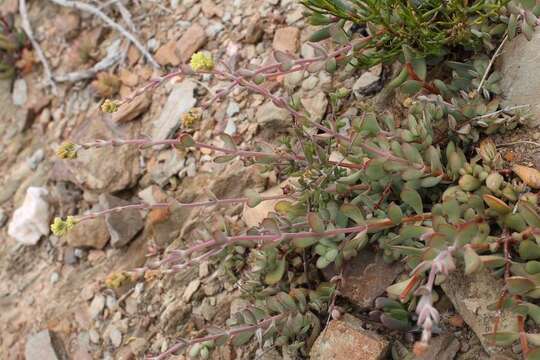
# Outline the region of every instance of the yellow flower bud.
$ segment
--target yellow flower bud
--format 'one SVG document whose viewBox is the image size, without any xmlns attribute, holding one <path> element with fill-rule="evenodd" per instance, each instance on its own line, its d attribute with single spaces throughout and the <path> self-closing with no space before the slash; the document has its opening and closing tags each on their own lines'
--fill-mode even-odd
<svg viewBox="0 0 540 360">
<path fill-rule="evenodd" d="M 114 100 L 106 99 L 101 106 L 101 110 L 106 113 L 113 113 L 117 112 L 119 107 L 120 103 L 118 100 Z"/>
<path fill-rule="evenodd" d="M 60 237 L 63 236 L 70 230 L 74 227 L 77 222 L 73 216 L 68 216 L 65 221 L 59 217 L 56 217 L 50 227 L 51 230 L 53 234 Z"/>
<path fill-rule="evenodd" d="M 198 52 L 194 54 L 193 55 L 190 62 L 191 68 L 195 71 L 209 71 L 213 69 L 214 67 L 214 63 L 213 58 L 201 52 Z"/>
<path fill-rule="evenodd" d="M 125 284 L 129 281 L 129 277 L 123 272 L 115 272 L 108 275 L 105 281 L 105 283 L 108 288 L 115 289 L 119 288 Z"/>
<path fill-rule="evenodd" d="M 193 125 L 200 121 L 202 117 L 202 110 L 199 108 L 193 108 L 187 112 L 182 115 L 182 124 L 184 128 L 189 128 L 193 127 Z"/>
<path fill-rule="evenodd" d="M 59 158 L 64 159 L 73 159 L 77 158 L 77 153 L 78 147 L 75 143 L 67 142 L 63 144 L 56 150 L 56 154 Z"/>
</svg>

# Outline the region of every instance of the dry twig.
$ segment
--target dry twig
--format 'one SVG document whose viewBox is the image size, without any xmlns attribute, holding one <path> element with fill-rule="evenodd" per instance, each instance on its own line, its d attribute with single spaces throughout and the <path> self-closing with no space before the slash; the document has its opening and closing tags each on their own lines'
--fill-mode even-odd
<svg viewBox="0 0 540 360">
<path fill-rule="evenodd" d="M 27 9 L 26 0 L 19 0 L 19 10 L 21 17 L 21 21 L 23 29 L 38 57 L 43 66 L 45 75 L 46 84 L 50 86 L 54 95 L 57 93 L 56 85 L 53 79 L 53 76 L 50 67 L 46 58 L 39 44 L 35 39 L 33 33 L 28 16 Z"/>
<path fill-rule="evenodd" d="M 142 44 L 138 41 L 136 37 L 129 32 L 122 26 L 117 23 L 108 16 L 101 11 L 95 7 L 78 1 L 60 0 L 49 0 L 58 5 L 83 11 L 90 13 L 99 18 L 108 25 L 119 32 L 131 42 L 144 56 L 155 68 L 159 68 L 160 66 Z"/>
<path fill-rule="evenodd" d="M 120 39 L 110 46 L 107 50 L 107 56 L 97 63 L 91 68 L 73 72 L 67 74 L 55 76 L 55 80 L 58 82 L 75 82 L 86 79 L 93 78 L 97 73 L 107 69 L 120 61 L 122 57 L 122 51 L 120 51 Z"/>
</svg>

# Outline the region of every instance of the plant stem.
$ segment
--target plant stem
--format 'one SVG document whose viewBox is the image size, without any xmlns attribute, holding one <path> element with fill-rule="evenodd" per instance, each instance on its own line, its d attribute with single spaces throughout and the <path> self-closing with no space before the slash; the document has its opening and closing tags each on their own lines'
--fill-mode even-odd
<svg viewBox="0 0 540 360">
<path fill-rule="evenodd" d="M 331 237 L 342 234 L 359 233 L 365 231 L 371 232 L 378 231 L 396 226 L 390 219 L 383 219 L 366 225 L 360 225 L 352 227 L 339 228 L 322 232 L 307 231 L 299 232 L 250 235 L 227 236 L 223 236 L 218 239 L 212 239 L 202 242 L 196 244 L 190 248 L 181 252 L 174 257 L 178 259 L 185 258 L 191 254 L 205 250 L 209 247 L 230 245 L 245 241 L 266 242 L 273 242 L 297 239 L 313 237 L 319 238 L 324 237 Z M 425 214 L 406 217 L 402 219 L 402 223 L 408 223 L 429 220 L 432 216 L 430 212 Z M 166 263 L 176 260 L 166 259 Z"/>
<path fill-rule="evenodd" d="M 301 161 L 307 161 L 304 156 L 283 153 L 279 154 L 266 152 L 251 151 L 225 148 L 200 142 L 196 142 L 193 146 L 200 149 L 204 148 L 223 153 L 242 157 L 265 158 L 278 158 L 286 160 Z M 82 144 L 81 145 L 84 149 L 93 148 L 97 148 L 109 146 L 137 145 L 141 147 L 148 147 L 160 145 L 170 145 L 172 146 L 181 144 L 181 140 L 177 139 L 170 139 L 153 141 L 149 139 L 113 139 L 109 140 L 98 140 Z M 346 163 L 327 160 L 328 163 L 334 165 L 345 168 L 364 170 L 363 164 Z"/>
<path fill-rule="evenodd" d="M 171 347 L 167 350 L 161 354 L 157 356 L 149 358 L 149 360 L 162 360 L 173 354 L 175 352 L 190 346 L 203 342 L 215 340 L 221 337 L 225 336 L 229 338 L 233 338 L 235 336 L 245 332 L 250 332 L 254 331 L 258 329 L 265 329 L 270 326 L 274 322 L 282 319 L 289 315 L 288 313 L 282 313 L 262 320 L 256 324 L 250 325 L 240 326 L 217 334 L 207 335 L 207 336 L 190 340 L 182 340 Z"/>
<path fill-rule="evenodd" d="M 249 201 L 248 197 L 241 197 L 237 198 L 217 199 L 213 200 L 189 203 L 160 203 L 150 204 L 146 203 L 132 204 L 116 207 L 101 211 L 91 213 L 78 218 L 78 222 L 92 219 L 109 214 L 119 212 L 130 209 L 136 209 L 140 210 L 162 208 L 168 208 L 174 205 L 180 208 L 191 208 L 211 206 L 238 203 L 245 203 Z M 289 195 L 276 195 L 272 196 L 260 196 L 261 201 L 278 200 L 292 197 Z"/>
</svg>

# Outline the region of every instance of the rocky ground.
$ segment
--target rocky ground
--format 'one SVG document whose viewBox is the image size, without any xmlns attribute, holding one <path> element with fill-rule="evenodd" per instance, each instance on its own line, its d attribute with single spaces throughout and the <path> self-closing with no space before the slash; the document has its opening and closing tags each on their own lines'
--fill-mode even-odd
<svg viewBox="0 0 540 360">
<path fill-rule="evenodd" d="M 161 67 L 153 68 L 132 44 L 93 15 L 56 6 L 45 0 L 29 2 L 29 15 L 34 31 L 58 80 L 70 80 L 73 71 L 90 70 L 103 59 L 112 59 L 114 65 L 81 82 L 58 81 L 57 95 L 44 85 L 42 68 L 30 52 L 27 69 L 14 81 L 0 80 L 0 359 L 136 359 L 166 350 L 178 337 L 195 337 L 211 324 L 223 324 L 228 317 L 246 304 L 234 282 L 208 261 L 177 273 L 132 281 L 121 276 L 122 272 L 144 265 L 149 254 L 185 246 L 199 229 L 218 227 L 222 218 L 237 225 L 239 230 L 256 223 L 268 209 L 267 204 L 248 211 L 240 206 L 173 211 L 125 212 L 83 223 L 65 238 L 58 238 L 46 231 L 35 245 L 24 244 L 8 235 L 8 225 L 15 220 L 14 211 L 24 203 L 29 187 L 45 188 L 46 194 L 37 196 L 45 209 L 26 219 L 40 235 L 39 222 L 49 223 L 52 217 L 83 213 L 139 201 L 158 202 L 173 198 L 184 202 L 208 199 L 208 191 L 220 197 L 240 196 L 247 187 L 273 192 L 282 179 L 278 172 L 263 173 L 255 166 L 245 167 L 240 159 L 226 165 L 213 163 L 213 152 L 188 152 L 169 148 L 140 150 L 134 147 L 87 150 L 74 162 L 58 161 L 53 154 L 60 143 L 68 138 L 78 142 L 98 139 L 148 137 L 159 139 L 171 138 L 179 129 L 191 131 L 197 140 L 211 142 L 221 132 L 229 133 L 241 147 L 275 138 L 287 128 L 291 116 L 259 96 L 237 89 L 223 102 L 210 104 L 196 128 L 184 129 L 180 117 L 224 85 L 212 78 L 188 79 L 176 78 L 151 93 L 143 94 L 112 117 L 99 112 L 99 103 L 113 91 L 123 98 L 154 76 L 162 75 L 188 60 L 196 50 L 209 51 L 217 59 L 235 54 L 243 65 L 269 63 L 274 48 L 310 58 L 314 51 L 303 42 L 314 29 L 304 23 L 301 5 L 295 0 L 141 0 L 125 1 L 127 14 L 111 4 L 101 9 L 136 35 Z M 405 271 L 399 263 L 390 267 L 374 254 L 364 253 L 347 268 L 341 306 L 352 314 L 331 323 L 312 351 L 312 359 L 332 359 L 332 349 L 341 349 L 334 359 L 387 359 L 390 345 L 396 351 L 413 343 L 409 335 L 390 332 L 368 318 L 367 313 L 376 298 Z M 482 272 L 478 281 L 454 279 L 440 293 L 438 307 L 446 320 L 425 359 L 465 359 L 500 358 L 516 358 L 520 347 L 510 349 L 507 355 L 492 350 L 475 336 L 490 329 L 493 313 L 486 311 L 487 299 L 497 297 L 499 284 Z M 353 89 L 351 115 L 367 103 L 387 103 L 384 91 L 378 94 L 391 70 L 379 66 L 363 73 L 346 70 L 332 76 L 324 71 L 313 74 L 294 73 L 266 84 L 273 90 L 301 95 L 303 105 L 318 120 L 327 113 L 328 101 L 325 92 L 338 85 Z M 538 166 L 538 131 L 523 130 L 498 139 L 500 144 L 519 141 L 504 148 L 508 160 Z M 217 359 L 253 358 L 253 352 L 225 346 L 212 355 Z M 17 1 L 0 0 L 0 13 L 17 13 Z M 516 103 L 522 103 L 523 83 L 508 84 Z M 520 46 L 538 54 L 539 36 L 534 41 Z M 518 51 L 510 49 L 503 56 L 503 67 L 516 63 L 507 55 Z M 269 351 L 257 358 L 269 359 L 281 357 Z M 533 86 L 538 95 L 540 84 L 539 78 Z"/>
</svg>

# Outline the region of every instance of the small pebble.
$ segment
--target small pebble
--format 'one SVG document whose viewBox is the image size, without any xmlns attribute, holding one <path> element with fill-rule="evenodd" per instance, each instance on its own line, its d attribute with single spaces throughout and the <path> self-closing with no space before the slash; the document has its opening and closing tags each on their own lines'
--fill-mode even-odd
<svg viewBox="0 0 540 360">
<path fill-rule="evenodd" d="M 60 277 L 60 276 L 57 272 L 53 272 L 51 275 L 51 276 L 50 280 L 52 284 L 54 284 L 58 282 Z"/>
<path fill-rule="evenodd" d="M 90 341 L 95 344 L 98 344 L 100 340 L 100 337 L 98 333 L 95 329 L 91 329 L 89 332 Z"/>
<path fill-rule="evenodd" d="M 111 296 L 107 296 L 106 299 L 106 304 L 107 308 L 111 310 L 115 310 L 117 307 L 117 301 L 115 297 Z"/>
<path fill-rule="evenodd" d="M 110 329 L 109 333 L 109 337 L 114 347 L 117 348 L 121 345 L 122 341 L 122 336 L 121 332 L 115 327 L 113 325 Z"/>
</svg>

